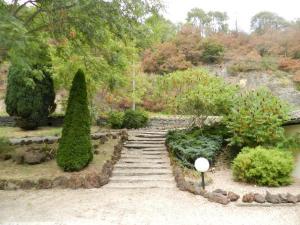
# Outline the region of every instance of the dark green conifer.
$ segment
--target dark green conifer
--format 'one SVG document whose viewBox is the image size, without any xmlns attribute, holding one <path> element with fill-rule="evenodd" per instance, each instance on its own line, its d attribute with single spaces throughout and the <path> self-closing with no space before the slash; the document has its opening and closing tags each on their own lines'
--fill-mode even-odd
<svg viewBox="0 0 300 225">
<path fill-rule="evenodd" d="M 85 76 L 82 70 L 78 70 L 73 80 L 72 86 L 70 92 L 67 109 L 65 117 L 61 140 L 60 141 L 58 150 L 57 155 L 57 162 L 60 167 L 65 171 L 78 171 L 86 167 L 93 158 L 91 141 L 90 134 L 91 121 L 90 117 L 90 113 L 88 107 L 88 102 L 86 86 Z"/>
</svg>

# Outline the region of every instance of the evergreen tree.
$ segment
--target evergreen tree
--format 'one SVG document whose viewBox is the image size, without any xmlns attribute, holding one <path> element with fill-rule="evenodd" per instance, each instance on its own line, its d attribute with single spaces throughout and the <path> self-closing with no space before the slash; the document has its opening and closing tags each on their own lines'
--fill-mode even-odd
<svg viewBox="0 0 300 225">
<path fill-rule="evenodd" d="M 91 141 L 90 136 L 90 128 L 91 124 L 90 113 L 88 107 L 88 103 L 86 85 L 85 76 L 82 70 L 78 70 L 73 80 L 72 86 L 70 92 L 66 114 L 62 133 L 62 137 L 59 143 L 59 146 L 57 154 L 57 162 L 60 167 L 66 171 L 78 171 L 86 167 L 93 158 Z"/>
<path fill-rule="evenodd" d="M 55 110 L 55 97 L 54 86 L 51 72 L 52 70 L 51 60 L 46 48 L 41 48 L 37 53 L 36 57 L 30 58 L 26 64 L 23 63 L 17 60 L 13 60 L 9 70 L 7 91 L 5 100 L 7 113 L 11 116 L 15 116 L 17 119 L 17 126 L 29 130 L 37 128 L 41 122 L 46 120 L 49 114 Z"/>
</svg>

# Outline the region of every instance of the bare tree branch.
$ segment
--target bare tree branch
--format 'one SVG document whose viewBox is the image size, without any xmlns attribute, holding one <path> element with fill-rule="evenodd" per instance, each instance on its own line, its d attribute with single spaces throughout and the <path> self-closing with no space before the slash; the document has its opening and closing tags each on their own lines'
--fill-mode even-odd
<svg viewBox="0 0 300 225">
<path fill-rule="evenodd" d="M 13 16 L 16 16 L 19 11 L 23 8 L 29 3 L 35 4 L 34 3 L 34 1 L 30 0 L 28 1 L 27 1 L 22 4 L 18 7 L 17 8 L 17 4 L 14 8 L 15 10 L 14 9 Z M 15 1 L 18 2 L 18 0 Z"/>
<path fill-rule="evenodd" d="M 26 26 L 41 12 L 44 10 L 41 8 L 40 8 L 38 9 L 28 18 L 24 24 Z"/>
</svg>

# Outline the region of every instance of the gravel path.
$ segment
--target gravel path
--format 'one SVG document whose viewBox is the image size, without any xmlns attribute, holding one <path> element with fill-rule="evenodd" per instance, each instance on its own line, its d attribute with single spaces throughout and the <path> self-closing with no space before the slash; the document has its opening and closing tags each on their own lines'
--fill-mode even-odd
<svg viewBox="0 0 300 225">
<path fill-rule="evenodd" d="M 0 224 L 46 224 L 68 224 L 99 224 L 104 225 L 108 224 L 125 225 L 162 225 L 166 224 L 175 225 L 199 224 L 212 225 L 277 225 L 300 225 L 300 205 L 286 207 L 239 207 L 233 204 L 227 206 L 211 203 L 199 196 L 195 196 L 189 193 L 182 192 L 174 188 L 172 189 L 148 189 L 136 190 L 132 189 L 124 190 L 113 189 L 69 190 L 18 191 L 0 191 Z"/>
</svg>

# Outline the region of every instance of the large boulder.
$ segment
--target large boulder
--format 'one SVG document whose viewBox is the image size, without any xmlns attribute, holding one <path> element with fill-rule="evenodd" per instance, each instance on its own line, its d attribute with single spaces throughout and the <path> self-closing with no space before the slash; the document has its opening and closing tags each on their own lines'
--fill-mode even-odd
<svg viewBox="0 0 300 225">
<path fill-rule="evenodd" d="M 40 178 L 38 181 L 37 188 L 40 189 L 48 189 L 52 188 L 52 180 L 44 178 Z"/>
<path fill-rule="evenodd" d="M 287 195 L 287 202 L 290 203 L 296 204 L 298 201 L 298 197 L 289 193 Z"/>
<path fill-rule="evenodd" d="M 231 192 L 228 192 L 227 196 L 231 202 L 233 202 L 237 201 L 240 197 L 239 195 L 235 193 L 230 191 Z"/>
<path fill-rule="evenodd" d="M 220 193 L 214 192 L 212 192 L 208 194 L 208 200 L 212 202 L 221 203 L 219 204 L 227 205 L 230 201 L 227 197 Z"/>
<path fill-rule="evenodd" d="M 47 157 L 47 154 L 44 152 L 32 151 L 28 151 L 30 152 L 25 152 L 24 157 L 24 163 L 30 164 L 31 165 L 35 164 L 39 164 L 45 161 Z"/>
<path fill-rule="evenodd" d="M 58 176 L 60 177 L 56 177 L 53 181 L 52 184 L 52 188 L 67 188 L 68 186 L 68 178 L 64 176 Z"/>
<path fill-rule="evenodd" d="M 93 172 L 85 175 L 84 183 L 84 187 L 89 189 L 92 188 L 99 188 L 100 186 L 100 178 L 99 174 L 95 173 L 97 172 Z"/>
<path fill-rule="evenodd" d="M 225 196 L 227 196 L 227 191 L 221 189 L 217 189 L 213 191 L 213 193 L 217 193 L 221 194 Z"/>
<path fill-rule="evenodd" d="M 267 191 L 266 194 L 265 198 L 267 202 L 274 204 L 278 204 L 282 202 L 282 200 L 280 196 L 276 194 L 277 195 L 271 194 Z"/>
<path fill-rule="evenodd" d="M 243 202 L 246 203 L 252 203 L 255 199 L 255 195 L 252 193 L 247 193 L 249 194 L 245 194 L 242 199 Z"/>
<path fill-rule="evenodd" d="M 254 194 L 254 201 L 258 203 L 262 203 L 261 204 L 266 202 L 265 197 L 262 195 L 258 193 Z"/>
</svg>

